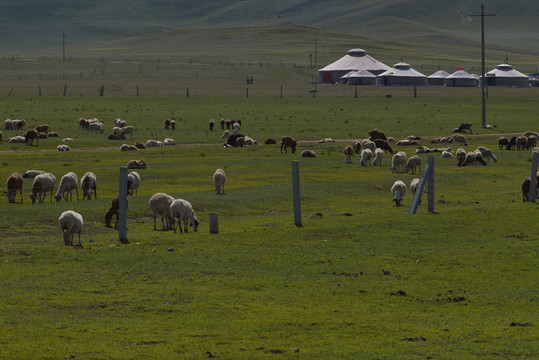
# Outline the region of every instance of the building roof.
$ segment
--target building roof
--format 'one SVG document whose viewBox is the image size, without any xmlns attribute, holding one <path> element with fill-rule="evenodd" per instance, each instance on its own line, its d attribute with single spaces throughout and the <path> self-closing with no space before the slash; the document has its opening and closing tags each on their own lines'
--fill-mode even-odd
<svg viewBox="0 0 539 360">
<path fill-rule="evenodd" d="M 347 70 L 352 71 L 365 70 L 384 71 L 389 69 L 389 67 L 366 53 L 366 51 L 362 49 L 357 48 L 355 49 L 350 49 L 345 56 L 321 69 L 318 71 L 338 71 Z"/>
<path fill-rule="evenodd" d="M 502 77 L 523 78 L 528 78 L 528 76 L 521 73 L 513 68 L 511 65 L 507 64 L 500 64 L 494 69 L 486 73 L 487 77 L 491 76 L 492 77 Z"/>
<path fill-rule="evenodd" d="M 471 74 L 470 74 L 463 70 L 459 70 L 457 71 L 446 77 L 446 78 L 451 79 L 457 79 L 455 78 L 464 79 L 470 79 L 477 80 L 477 78 Z"/>
<path fill-rule="evenodd" d="M 399 63 L 395 64 L 394 67 L 378 75 L 379 77 L 384 76 L 388 76 L 409 77 L 426 77 L 427 76 L 413 69 L 409 64 L 402 62 Z"/>
<path fill-rule="evenodd" d="M 428 77 L 429 79 L 440 78 L 445 79 L 450 74 L 443 70 L 439 70 L 429 76 Z"/>
<path fill-rule="evenodd" d="M 342 77 L 340 78 L 353 78 L 355 77 L 360 78 L 358 77 L 367 78 L 376 78 L 376 75 L 373 74 L 366 70 L 360 70 L 358 71 L 351 71 Z"/>
</svg>

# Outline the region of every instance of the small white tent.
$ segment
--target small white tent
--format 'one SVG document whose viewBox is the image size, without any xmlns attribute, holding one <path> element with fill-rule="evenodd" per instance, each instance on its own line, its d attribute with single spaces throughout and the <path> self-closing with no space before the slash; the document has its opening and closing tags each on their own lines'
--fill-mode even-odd
<svg viewBox="0 0 539 360">
<path fill-rule="evenodd" d="M 428 85 L 441 85 L 441 86 L 445 85 L 445 78 L 450 74 L 443 70 L 439 70 L 434 73 L 429 76 L 428 75 L 427 81 L 428 79 Z"/>
<path fill-rule="evenodd" d="M 397 86 L 411 86 L 415 85 L 420 86 L 428 86 L 427 76 L 413 69 L 410 65 L 406 63 L 401 62 L 394 65 L 394 67 L 378 75 L 376 85 Z"/>
<path fill-rule="evenodd" d="M 364 70 L 360 70 L 358 71 L 352 71 L 342 77 L 341 76 L 340 84 L 357 85 L 376 85 L 376 76 L 368 71 Z"/>
<path fill-rule="evenodd" d="M 514 69 L 511 65 L 507 64 L 500 64 L 494 69 L 490 71 L 485 74 L 487 81 L 488 86 L 505 86 L 524 87 L 529 86 L 529 77 L 525 75 Z"/>
<path fill-rule="evenodd" d="M 463 70 L 457 70 L 457 71 L 445 78 L 445 87 L 473 87 L 479 85 L 477 78 L 471 74 L 470 74 Z"/>
<path fill-rule="evenodd" d="M 389 69 L 388 66 L 368 55 L 365 50 L 356 48 L 357 49 L 350 49 L 345 56 L 321 69 L 318 72 L 318 82 L 321 83 L 332 83 L 331 84 L 340 82 L 341 77 L 352 71 L 366 70 L 375 75 L 379 74 Z"/>
</svg>

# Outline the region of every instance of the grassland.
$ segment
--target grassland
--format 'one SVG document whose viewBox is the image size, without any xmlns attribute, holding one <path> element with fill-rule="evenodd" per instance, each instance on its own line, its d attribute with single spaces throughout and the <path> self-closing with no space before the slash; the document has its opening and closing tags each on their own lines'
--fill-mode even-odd
<svg viewBox="0 0 539 360">
<path fill-rule="evenodd" d="M 360 88 L 358 99 L 348 87 L 329 87 L 317 96 L 204 96 L 133 97 L 123 96 L 15 96 L 0 98 L 3 118 L 25 118 L 29 127 L 46 123 L 62 137 L 41 140 L 38 147 L 7 144 L 5 139 L 17 132 L 4 130 L 4 144 L 0 145 L 0 177 L 5 179 L 11 172 L 42 169 L 61 177 L 66 172 L 94 171 L 98 177 L 98 199 L 90 201 L 30 204 L 30 181 L 24 181 L 24 203 L 0 202 L 0 290 L 0 358 L 205 358 L 215 356 L 228 359 L 298 358 L 441 359 L 509 359 L 538 357 L 536 281 L 538 226 L 538 205 L 521 201 L 520 181 L 530 173 L 531 151 L 497 151 L 497 134 L 537 130 L 536 89 L 489 89 L 488 122 L 496 127 L 492 130 L 480 129 L 480 97 L 477 89 L 420 89 L 415 99 L 412 89 Z M 484 145 L 493 149 L 500 160 L 485 167 L 457 168 L 454 161 L 436 156 L 435 214 L 430 214 L 422 204 L 416 215 L 407 214 L 412 198 L 407 194 L 402 208 L 393 207 L 389 187 L 398 178 L 408 183 L 415 175 L 390 173 L 388 155 L 382 168 L 361 168 L 357 156 L 347 165 L 341 150 L 349 140 L 319 145 L 320 138 L 351 139 L 365 137 L 374 126 L 399 139 L 413 133 L 424 137 L 447 136 L 455 126 L 467 120 L 475 124 L 468 148 Z M 128 243 L 120 243 L 117 231 L 104 226 L 102 218 L 118 188 L 119 167 L 136 158 L 147 160 L 148 168 L 140 171 L 142 182 L 138 196 L 129 199 Z M 191 201 L 201 224 L 198 232 L 183 234 L 154 229 L 147 199 L 158 191 Z M 111 130 L 114 117 L 121 117 L 136 128 L 133 142 L 173 137 L 180 145 L 134 152 L 119 152 L 120 142 L 78 129 L 79 117 L 98 117 Z M 258 140 L 259 146 L 224 150 L 219 131 L 208 131 L 209 118 L 242 119 L 242 132 Z M 80 212 L 85 220 L 82 248 L 64 247 L 56 219 L 66 208 Z M 303 228 L 293 225 L 290 161 L 300 159 Z M 291 135 L 302 141 L 297 154 L 280 154 L 278 145 L 261 145 L 266 138 Z M 227 171 L 226 196 L 215 196 L 210 176 L 218 166 Z M 219 234 L 209 234 L 209 212 L 219 213 Z M 54 151 L 63 137 L 73 137 L 69 154 Z M 301 159 L 298 153 L 306 147 L 317 151 L 317 159 Z M 175 132 L 163 130 L 165 118 L 175 118 L 178 124 Z M 398 147 L 411 156 L 415 149 Z"/>
</svg>

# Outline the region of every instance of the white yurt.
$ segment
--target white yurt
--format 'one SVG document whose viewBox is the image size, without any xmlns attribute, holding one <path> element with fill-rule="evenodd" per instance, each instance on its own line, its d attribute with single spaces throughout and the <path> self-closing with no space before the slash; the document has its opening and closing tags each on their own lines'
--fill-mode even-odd
<svg viewBox="0 0 539 360">
<path fill-rule="evenodd" d="M 471 87 L 478 86 L 479 82 L 475 76 L 466 72 L 466 71 L 460 69 L 445 78 L 445 87 Z"/>
<path fill-rule="evenodd" d="M 427 76 L 413 69 L 408 63 L 401 62 L 394 65 L 394 67 L 378 75 L 376 83 L 377 85 L 394 86 L 428 86 Z"/>
<path fill-rule="evenodd" d="M 376 76 L 370 72 L 365 70 L 360 70 L 358 71 L 352 71 L 342 77 L 341 76 L 340 84 L 357 85 L 376 85 Z"/>
<path fill-rule="evenodd" d="M 318 72 L 318 83 L 340 83 L 340 78 L 352 71 L 366 70 L 375 75 L 379 74 L 389 69 L 389 67 L 366 53 L 366 51 L 362 49 L 357 48 L 355 49 L 350 49 L 345 56 L 321 69 Z"/>
<path fill-rule="evenodd" d="M 507 64 L 500 64 L 494 69 L 490 71 L 485 74 L 487 81 L 488 86 L 506 86 L 521 87 L 525 87 L 529 86 L 529 77 L 525 75 L 514 69 L 511 65 Z"/>
<path fill-rule="evenodd" d="M 427 77 L 428 85 L 438 85 L 442 86 L 445 85 L 445 78 L 450 74 L 443 70 L 439 70 Z"/>
</svg>

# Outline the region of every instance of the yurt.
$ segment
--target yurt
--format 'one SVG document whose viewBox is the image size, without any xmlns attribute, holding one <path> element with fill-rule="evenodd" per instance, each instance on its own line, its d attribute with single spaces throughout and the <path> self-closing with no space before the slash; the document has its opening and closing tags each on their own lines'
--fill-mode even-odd
<svg viewBox="0 0 539 360">
<path fill-rule="evenodd" d="M 376 83 L 377 85 L 394 86 L 411 86 L 415 85 L 420 86 L 428 86 L 427 76 L 413 69 L 410 65 L 406 63 L 401 62 L 394 65 L 394 67 L 378 75 Z"/>
<path fill-rule="evenodd" d="M 525 87 L 529 86 L 529 77 L 525 75 L 514 69 L 511 65 L 507 64 L 500 64 L 494 69 L 490 71 L 485 74 L 487 81 L 488 86 L 506 86 L 521 87 Z"/>
<path fill-rule="evenodd" d="M 370 72 L 365 70 L 360 70 L 358 71 L 352 71 L 342 77 L 341 76 L 340 84 L 357 85 L 376 85 L 376 76 Z"/>
<path fill-rule="evenodd" d="M 366 70 L 375 75 L 379 74 L 389 69 L 388 66 L 368 55 L 365 50 L 357 48 L 355 49 L 350 49 L 345 56 L 321 69 L 318 72 L 318 83 L 340 83 L 340 78 L 352 71 Z"/>
<path fill-rule="evenodd" d="M 438 85 L 442 86 L 445 85 L 445 78 L 450 74 L 443 70 L 439 70 L 427 77 L 428 85 Z"/>
<path fill-rule="evenodd" d="M 471 87 L 478 86 L 479 83 L 476 77 L 472 75 L 461 69 L 460 69 L 445 78 L 445 87 Z"/>
</svg>

